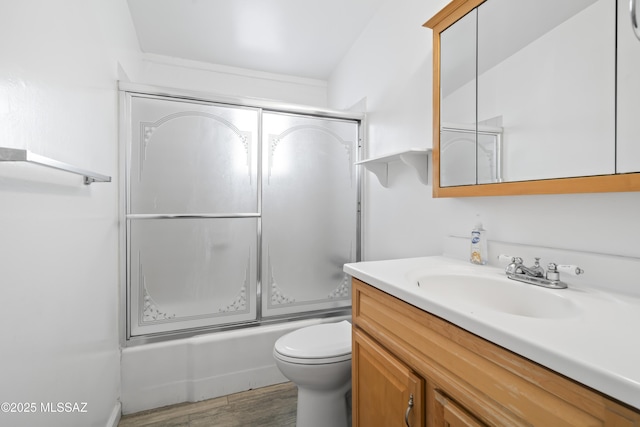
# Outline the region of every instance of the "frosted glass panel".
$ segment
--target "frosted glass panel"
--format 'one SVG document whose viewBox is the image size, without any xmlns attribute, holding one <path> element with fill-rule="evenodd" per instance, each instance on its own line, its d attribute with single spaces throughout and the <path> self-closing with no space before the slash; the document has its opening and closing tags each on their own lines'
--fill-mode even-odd
<svg viewBox="0 0 640 427">
<path fill-rule="evenodd" d="M 351 304 L 350 278 L 342 271 L 344 263 L 358 261 L 358 183 L 354 163 L 357 158 L 359 121 L 270 112 L 257 108 L 225 105 L 153 95 L 127 93 L 123 106 L 127 114 L 125 151 L 125 207 L 127 332 L 130 339 L 154 339 L 170 333 L 212 330 L 260 323 L 262 319 L 281 315 L 293 317 L 315 311 L 334 310 L 344 312 Z"/>
<path fill-rule="evenodd" d="M 174 100 L 140 97 L 133 97 L 131 105 L 132 132 L 129 169 L 130 195 L 130 213 L 200 213 L 257 212 L 257 159 L 258 111 L 253 109 L 227 107 Z"/>
<path fill-rule="evenodd" d="M 217 219 L 175 219 L 131 221 L 129 228 L 130 240 L 130 274 L 132 315 L 131 322 L 131 334 L 135 335 L 221 324 L 255 319 L 256 267 L 256 255 L 258 218 Z"/>
<path fill-rule="evenodd" d="M 354 122 L 272 113 L 263 113 L 263 198 L 262 261 L 263 315 L 267 316 L 346 306 L 350 305 L 350 278 L 342 272 L 344 263 L 355 261 L 356 253 L 357 183 L 354 164 L 358 135 L 358 124 Z"/>
</svg>

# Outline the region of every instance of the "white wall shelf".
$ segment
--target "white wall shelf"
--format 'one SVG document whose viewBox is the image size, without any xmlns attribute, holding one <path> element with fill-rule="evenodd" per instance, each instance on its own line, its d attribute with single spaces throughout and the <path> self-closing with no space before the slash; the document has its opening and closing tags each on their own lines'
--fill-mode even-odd
<svg viewBox="0 0 640 427">
<path fill-rule="evenodd" d="M 426 185 L 428 184 L 428 159 L 432 149 L 410 149 L 403 151 L 389 154 L 373 158 L 362 160 L 355 163 L 357 165 L 362 165 L 376 176 L 382 186 L 388 188 L 388 166 L 390 162 L 401 161 L 415 169 L 417 173 L 420 182 Z"/>
</svg>

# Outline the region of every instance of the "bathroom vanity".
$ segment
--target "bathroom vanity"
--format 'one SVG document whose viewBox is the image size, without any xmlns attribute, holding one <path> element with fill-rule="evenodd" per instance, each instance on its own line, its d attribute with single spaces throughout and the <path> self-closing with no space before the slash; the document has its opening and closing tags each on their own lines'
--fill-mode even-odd
<svg viewBox="0 0 640 427">
<path fill-rule="evenodd" d="M 633 321 L 638 317 L 638 299 L 621 300 L 587 289 L 550 290 L 507 280 L 499 268 L 472 265 L 442 256 L 346 264 L 345 271 L 353 276 L 353 426 L 532 426 L 640 426 L 640 368 L 636 367 L 640 358 L 640 349 L 628 332 L 610 330 L 612 320 Z M 612 310 L 619 313 L 621 319 L 611 319 Z M 628 342 L 615 343 L 622 335 Z M 597 316 L 610 317 L 595 322 Z M 479 292 L 471 291 L 474 282 Z"/>
</svg>

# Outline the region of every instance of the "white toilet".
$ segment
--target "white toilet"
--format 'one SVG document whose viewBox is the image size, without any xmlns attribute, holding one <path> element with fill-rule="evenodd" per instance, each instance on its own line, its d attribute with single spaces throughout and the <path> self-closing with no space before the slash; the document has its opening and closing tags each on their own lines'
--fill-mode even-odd
<svg viewBox="0 0 640 427">
<path fill-rule="evenodd" d="M 274 345 L 274 356 L 276 364 L 283 375 L 298 386 L 297 415 L 296 427 L 347 427 L 349 417 L 346 399 L 346 394 L 351 388 L 351 324 L 346 320 L 341 322 L 320 324 L 298 329 L 279 338 Z"/>
</svg>

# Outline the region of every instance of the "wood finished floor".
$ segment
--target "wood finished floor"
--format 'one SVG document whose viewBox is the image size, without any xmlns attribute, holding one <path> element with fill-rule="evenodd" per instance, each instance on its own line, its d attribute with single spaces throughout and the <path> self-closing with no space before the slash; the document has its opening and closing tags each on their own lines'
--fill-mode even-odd
<svg viewBox="0 0 640 427">
<path fill-rule="evenodd" d="M 295 427 L 296 421 L 297 389 L 293 383 L 284 383 L 194 403 L 183 403 L 123 416 L 117 427 L 194 427 L 198 426 L 219 427 Z"/>
</svg>

